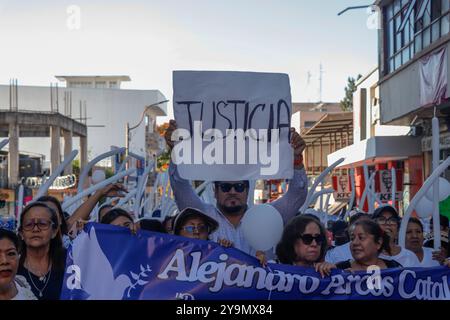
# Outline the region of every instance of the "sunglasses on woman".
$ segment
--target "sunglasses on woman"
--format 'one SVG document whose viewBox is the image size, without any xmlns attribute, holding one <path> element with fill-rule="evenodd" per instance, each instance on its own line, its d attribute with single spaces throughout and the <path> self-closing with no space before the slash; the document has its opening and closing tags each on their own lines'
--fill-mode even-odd
<svg viewBox="0 0 450 320">
<path fill-rule="evenodd" d="M 188 225 L 190 226 L 185 226 L 181 228 L 188 233 L 193 234 L 195 233 L 195 229 L 196 231 L 197 229 L 198 233 L 209 233 L 209 226 L 207 225 L 202 225 L 196 226 Z"/>
<path fill-rule="evenodd" d="M 233 183 L 235 184 L 229 183 L 218 183 L 218 185 L 220 188 L 222 192 L 230 192 L 233 187 L 236 192 L 240 193 L 244 192 L 247 188 L 247 184 L 245 183 Z"/>
<path fill-rule="evenodd" d="M 325 236 L 319 234 L 319 235 L 314 236 L 310 234 L 304 234 L 299 236 L 299 237 L 303 242 L 304 244 L 308 245 L 312 244 L 313 240 L 315 240 L 318 245 L 321 245 L 325 240 Z"/>
<path fill-rule="evenodd" d="M 23 223 L 22 229 L 25 231 L 31 231 L 33 230 L 35 226 L 37 226 L 39 230 L 44 231 L 49 229 L 53 224 L 53 222 L 49 220 L 43 219 L 39 219 L 35 218 L 37 219 L 27 221 Z"/>
</svg>

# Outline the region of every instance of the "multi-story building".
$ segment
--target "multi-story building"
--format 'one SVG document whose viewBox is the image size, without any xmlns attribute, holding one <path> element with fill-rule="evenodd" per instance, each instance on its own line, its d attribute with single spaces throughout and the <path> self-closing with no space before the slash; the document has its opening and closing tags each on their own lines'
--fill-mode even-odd
<svg viewBox="0 0 450 320">
<path fill-rule="evenodd" d="M 310 103 L 303 102 L 301 103 L 292 103 L 292 109 L 291 126 L 295 128 L 301 135 L 304 139 L 307 145 L 304 154 L 304 158 L 305 168 L 309 176 L 313 176 L 320 173 L 326 165 L 326 156 L 337 146 L 336 139 L 340 141 L 341 135 L 333 135 L 333 139 L 328 139 L 328 134 L 322 141 L 315 139 L 318 125 L 326 125 L 330 119 L 335 121 L 335 118 L 342 118 L 342 109 L 339 102 L 322 102 Z M 271 201 L 275 200 L 283 194 L 286 190 L 286 182 L 283 180 L 268 180 L 264 181 L 259 181 L 256 186 L 256 194 L 255 199 L 259 202 Z M 347 119 L 346 123 L 351 123 L 351 119 Z M 346 138 L 349 139 L 348 135 Z"/>
<path fill-rule="evenodd" d="M 330 117 L 341 117 L 338 115 L 342 113 L 342 109 L 339 102 L 319 102 L 315 103 L 292 103 L 292 117 L 291 124 L 301 135 L 304 138 L 307 145 L 304 153 L 305 161 L 305 165 L 308 175 L 312 176 L 316 173 L 320 173 L 322 167 L 326 166 L 326 157 L 331 151 L 330 147 L 332 143 L 328 137 L 328 135 L 320 141 L 320 139 L 315 139 L 315 132 L 314 127 L 324 121 L 328 121 Z M 340 139 L 339 135 L 336 139 Z"/>
<path fill-rule="evenodd" d="M 380 122 L 384 125 L 412 126 L 412 134 L 421 138 L 421 145 L 420 156 L 411 162 L 411 170 L 418 172 L 418 168 L 424 168 L 419 181 L 418 174 L 410 173 L 414 177 L 412 181 L 406 181 L 411 187 L 411 197 L 425 178 L 431 174 L 431 119 L 435 112 L 440 122 L 440 155 L 441 161 L 450 155 L 450 101 L 449 97 L 450 91 L 450 25 L 450 0 L 383 0 L 376 2 L 382 13 L 381 29 L 379 33 L 379 66 Z M 450 180 L 450 173 L 448 169 L 444 175 Z"/>
<path fill-rule="evenodd" d="M 339 113 L 343 112 L 339 102 L 327 102 L 307 103 L 301 102 L 303 103 L 292 103 L 292 126 L 296 128 L 299 133 L 303 133 L 309 129 L 326 114 Z"/>
<path fill-rule="evenodd" d="M 422 167 L 417 165 L 423 160 L 420 149 L 420 138 L 415 137 L 409 126 L 382 125 L 380 119 L 380 95 L 378 83 L 378 69 L 375 68 L 356 83 L 356 90 L 353 96 L 353 143 L 328 155 L 328 166 L 343 157 L 344 161 L 336 168 L 341 169 L 339 174 L 347 176 L 350 168 L 354 168 L 356 201 L 355 205 L 359 205 L 362 196 L 367 183 L 364 174 L 364 164 L 368 167 L 369 176 L 375 170 L 375 189 L 382 201 L 386 203 L 391 202 L 391 192 L 386 192 L 386 189 L 396 188 L 399 198 L 395 205 L 401 209 L 404 205 L 415 193 L 422 184 Z M 389 178 L 392 182 L 391 168 L 396 168 L 396 186 L 389 185 Z M 340 175 L 334 184 L 336 189 Z M 367 201 L 363 208 L 368 209 Z M 350 179 L 345 179 L 347 186 Z M 384 184 L 388 185 L 384 188 Z"/>
</svg>

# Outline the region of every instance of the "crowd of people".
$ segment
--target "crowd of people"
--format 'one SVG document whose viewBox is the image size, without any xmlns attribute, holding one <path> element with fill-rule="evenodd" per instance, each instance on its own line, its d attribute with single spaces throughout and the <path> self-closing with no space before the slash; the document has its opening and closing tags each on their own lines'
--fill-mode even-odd
<svg viewBox="0 0 450 320">
<path fill-rule="evenodd" d="M 403 267 L 431 267 L 443 265 L 450 267 L 448 239 L 448 220 L 441 221 L 442 233 L 447 235 L 447 242 L 443 241 L 441 250 L 434 252 L 432 242 L 425 240 L 423 223 L 414 217 L 409 220 L 406 237 L 406 247 L 398 246 L 398 235 L 401 219 L 396 209 L 388 205 L 378 207 L 373 213 L 352 212 L 348 222 L 340 220 L 327 227 L 315 215 L 298 212 L 306 199 L 308 184 L 301 158 L 305 145 L 299 134 L 292 130 L 291 141 L 294 152 L 294 176 L 289 182 L 289 189 L 281 198 L 271 204 L 283 217 L 284 229 L 281 239 L 274 249 L 263 252 L 253 249 L 247 241 L 241 226 L 241 221 L 248 209 L 249 181 L 215 181 L 214 186 L 216 205 L 203 202 L 195 192 L 190 182 L 180 177 L 175 164 L 171 163 L 169 168 L 171 185 L 179 214 L 167 217 L 161 222 L 155 219 L 142 218 L 137 220 L 132 212 L 108 204 L 98 207 L 105 198 L 118 196 L 127 190 L 119 183 L 113 183 L 99 190 L 85 200 L 81 206 L 70 215 L 63 212 L 60 202 L 55 198 L 47 196 L 38 199 L 25 207 L 20 215 L 18 233 L 0 229 L 0 300 L 19 299 L 58 300 L 61 293 L 68 247 L 87 221 L 91 220 L 94 208 L 98 206 L 96 222 L 127 228 L 134 234 L 140 229 L 194 239 L 216 242 L 225 247 L 232 247 L 258 258 L 263 267 L 270 262 L 313 268 L 323 277 L 329 276 L 332 269 L 355 271 L 366 271 L 371 266 L 377 266 L 381 269 Z M 165 136 L 168 146 L 173 147 L 171 136 L 177 125 L 172 120 Z M 330 232 L 334 241 L 328 241 Z"/>
</svg>

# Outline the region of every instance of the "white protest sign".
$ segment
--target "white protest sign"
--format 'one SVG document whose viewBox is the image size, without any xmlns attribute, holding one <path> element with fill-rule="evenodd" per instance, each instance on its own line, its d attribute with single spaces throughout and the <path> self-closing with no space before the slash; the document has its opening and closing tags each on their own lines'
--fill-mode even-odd
<svg viewBox="0 0 450 320">
<path fill-rule="evenodd" d="M 226 181 L 266 179 L 288 179 L 293 177 L 293 151 L 290 145 L 291 95 L 288 75 L 271 73 L 195 71 L 174 71 L 173 76 L 174 97 L 173 98 L 174 114 L 178 129 L 173 137 L 176 142 L 172 154 L 172 159 L 177 166 L 181 177 L 191 180 Z"/>
<path fill-rule="evenodd" d="M 380 191 L 378 194 L 380 198 L 381 201 L 385 203 L 391 200 L 392 200 L 392 188 L 396 188 L 397 187 L 393 185 L 392 180 L 392 175 L 390 170 L 380 170 L 379 173 Z M 397 201 L 402 199 L 402 192 L 400 192 L 396 191 L 396 199 Z"/>
</svg>

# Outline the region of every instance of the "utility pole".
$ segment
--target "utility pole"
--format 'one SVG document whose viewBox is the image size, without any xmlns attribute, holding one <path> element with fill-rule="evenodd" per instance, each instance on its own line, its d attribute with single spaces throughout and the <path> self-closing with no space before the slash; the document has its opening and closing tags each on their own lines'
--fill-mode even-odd
<svg viewBox="0 0 450 320">
<path fill-rule="evenodd" d="M 125 160 L 123 161 L 126 161 L 125 167 L 127 171 L 129 169 L 128 166 L 128 157 L 129 153 L 130 135 L 130 131 L 129 122 L 127 122 L 126 125 L 126 132 L 125 130 L 126 137 L 126 141 Z"/>
<path fill-rule="evenodd" d="M 319 78 L 319 103 L 323 102 L 322 101 L 323 85 L 323 68 L 322 63 L 320 63 Z"/>
</svg>

